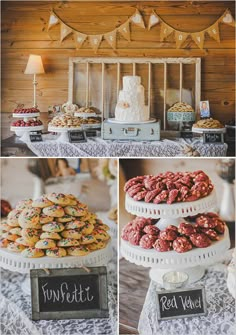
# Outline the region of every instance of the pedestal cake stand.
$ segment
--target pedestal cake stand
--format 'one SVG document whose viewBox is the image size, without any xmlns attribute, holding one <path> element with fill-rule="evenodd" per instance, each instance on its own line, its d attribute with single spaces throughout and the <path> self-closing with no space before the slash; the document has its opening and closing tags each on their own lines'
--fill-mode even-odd
<svg viewBox="0 0 236 335">
<path fill-rule="evenodd" d="M 9 251 L 5 249 L 0 249 L 0 267 L 14 272 L 18 272 L 24 274 L 28 274 L 26 278 L 22 283 L 22 289 L 28 294 L 30 294 L 30 279 L 29 275 L 31 269 L 52 269 L 81 267 L 83 266 L 87 267 L 98 266 L 105 266 L 109 261 L 112 257 L 112 245 L 110 240 L 106 247 L 106 248 L 95 251 L 87 255 L 83 256 L 69 256 L 58 258 L 54 258 L 45 256 L 38 258 L 27 258 L 23 257 L 19 254 Z"/>
<path fill-rule="evenodd" d="M 139 246 L 132 246 L 129 242 L 122 240 L 121 243 L 121 253 L 130 262 L 147 267 L 151 267 L 150 274 L 150 278 L 160 284 L 163 284 L 162 279 L 163 275 L 167 272 L 175 270 L 180 270 L 187 273 L 189 277 L 189 283 L 195 282 L 202 278 L 205 272 L 205 266 L 212 264 L 220 259 L 221 256 L 229 249 L 230 245 L 229 233 L 227 227 L 226 228 L 225 232 L 218 241 L 214 242 L 207 248 L 196 248 L 184 253 L 178 253 L 174 251 L 163 252 L 159 252 L 154 249 L 144 249 Z M 142 201 L 135 201 L 126 194 L 126 210 L 132 214 L 142 217 L 156 219 L 161 218 L 155 225 L 160 229 L 165 229 L 169 224 L 178 226 L 180 222 L 185 222 L 184 217 L 191 216 L 208 211 L 213 208 L 216 202 L 216 195 L 214 189 L 209 196 L 196 201 L 191 202 L 175 203 L 170 205 L 164 204 L 160 204 L 146 203 Z"/>
<path fill-rule="evenodd" d="M 25 142 L 30 141 L 30 132 L 39 131 L 43 130 L 44 128 L 43 124 L 38 126 L 21 127 L 11 126 L 10 130 L 15 132 L 17 136 L 21 136 L 20 139 L 20 140 Z"/>
<path fill-rule="evenodd" d="M 48 129 L 49 133 L 50 132 L 60 133 L 60 135 L 56 140 L 56 141 L 61 142 L 69 142 L 68 130 L 69 131 L 73 131 L 78 130 L 78 131 L 82 130 L 82 127 L 75 127 L 67 128 L 53 127 L 49 126 Z"/>
</svg>

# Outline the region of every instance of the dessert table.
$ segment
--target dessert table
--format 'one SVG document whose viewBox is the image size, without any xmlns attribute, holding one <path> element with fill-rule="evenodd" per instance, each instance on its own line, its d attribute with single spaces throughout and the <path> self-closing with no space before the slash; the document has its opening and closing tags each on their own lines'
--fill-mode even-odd
<svg viewBox="0 0 236 335">
<path fill-rule="evenodd" d="M 150 142 L 118 141 L 104 140 L 100 138 L 90 138 L 84 143 L 79 143 L 61 142 L 55 141 L 58 135 L 48 134 L 44 134 L 42 142 L 25 142 L 30 150 L 36 155 L 42 157 L 166 157 L 185 156 L 183 150 L 186 145 L 190 145 L 199 152 L 200 156 L 207 157 L 225 157 L 227 152 L 227 144 L 204 144 L 198 139 L 184 139 L 154 141 Z"/>
</svg>

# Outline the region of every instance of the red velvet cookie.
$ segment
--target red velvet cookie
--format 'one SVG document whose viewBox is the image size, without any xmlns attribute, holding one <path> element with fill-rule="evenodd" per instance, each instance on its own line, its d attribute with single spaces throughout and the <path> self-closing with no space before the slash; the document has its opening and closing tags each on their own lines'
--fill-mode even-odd
<svg viewBox="0 0 236 335">
<path fill-rule="evenodd" d="M 204 228 L 200 228 L 201 232 L 205 234 L 212 240 L 219 240 L 219 237 L 216 231 L 212 229 Z"/>
<path fill-rule="evenodd" d="M 215 228 L 217 225 L 217 223 L 215 219 L 211 217 L 208 216 L 208 214 L 203 214 L 199 215 L 196 219 L 196 224 L 201 227 L 204 228 Z"/>
<path fill-rule="evenodd" d="M 161 231 L 159 235 L 159 238 L 163 240 L 172 241 L 176 239 L 178 235 L 178 233 L 172 229 L 166 229 L 162 231 Z"/>
<path fill-rule="evenodd" d="M 169 194 L 169 191 L 165 190 L 164 190 L 154 198 L 153 203 L 158 204 L 162 202 L 166 202 L 167 199 Z"/>
<path fill-rule="evenodd" d="M 169 227 L 168 225 L 166 229 L 169 230 L 175 230 L 173 231 L 178 232 L 178 227 L 177 227 L 173 225 L 169 225 Z"/>
<path fill-rule="evenodd" d="M 225 230 L 225 224 L 222 220 L 218 219 L 217 219 L 213 221 L 217 224 L 216 225 L 214 229 L 220 234 L 224 234 Z"/>
<path fill-rule="evenodd" d="M 136 217 L 132 222 L 132 226 L 133 230 L 143 230 L 146 225 L 151 225 L 152 221 L 150 218 Z"/>
<path fill-rule="evenodd" d="M 131 231 L 133 230 L 132 225 L 132 221 L 130 222 L 126 225 L 124 226 L 121 232 L 121 238 L 127 241 L 128 241 L 128 238 Z"/>
<path fill-rule="evenodd" d="M 190 236 L 190 239 L 193 245 L 199 248 L 205 248 L 211 245 L 211 241 L 207 235 L 203 233 L 195 233 Z"/>
<path fill-rule="evenodd" d="M 139 245 L 139 242 L 142 236 L 141 232 L 137 231 L 131 231 L 128 236 L 128 241 L 133 245 Z"/>
<path fill-rule="evenodd" d="M 188 251 L 192 249 L 192 245 L 191 243 L 187 238 L 183 236 L 184 237 L 178 237 L 174 240 L 173 244 L 173 248 L 176 252 L 181 253 L 187 252 Z"/>
<path fill-rule="evenodd" d="M 163 240 L 159 238 L 158 238 L 153 245 L 154 249 L 160 252 L 164 252 L 172 250 L 172 243 L 171 241 Z"/>
<path fill-rule="evenodd" d="M 132 186 L 138 184 L 143 183 L 143 181 L 145 177 L 146 176 L 138 176 L 136 177 L 135 177 L 127 181 L 124 187 L 124 191 L 127 192 L 128 189 Z"/>
<path fill-rule="evenodd" d="M 142 236 L 139 242 L 139 244 L 142 248 L 146 249 L 150 249 L 152 248 L 155 241 L 156 241 L 157 237 L 156 235 L 154 235 L 146 234 Z"/>
<path fill-rule="evenodd" d="M 192 224 L 183 222 L 182 224 L 181 222 L 178 228 L 178 232 L 182 235 L 190 236 L 191 234 L 196 233 L 196 229 Z"/>
<path fill-rule="evenodd" d="M 143 232 L 145 232 L 147 234 L 154 235 L 158 235 L 160 231 L 161 230 L 157 227 L 153 225 L 146 225 L 143 230 Z"/>
<path fill-rule="evenodd" d="M 168 198 L 166 202 L 168 203 L 166 204 L 172 204 L 177 199 L 179 192 L 179 190 L 175 189 L 173 189 L 169 191 L 169 193 Z"/>
</svg>

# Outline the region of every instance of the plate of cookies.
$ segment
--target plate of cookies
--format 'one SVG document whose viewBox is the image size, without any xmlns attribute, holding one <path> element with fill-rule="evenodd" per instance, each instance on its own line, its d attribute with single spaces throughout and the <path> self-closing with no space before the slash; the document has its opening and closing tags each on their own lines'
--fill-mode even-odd
<svg viewBox="0 0 236 335">
<path fill-rule="evenodd" d="M 215 119 L 211 118 L 207 119 L 202 119 L 197 122 L 194 125 L 193 123 L 192 131 L 196 133 L 211 132 L 215 132 L 215 131 L 224 133 L 225 131 L 226 133 L 226 129 L 223 124 L 219 121 Z"/>
</svg>

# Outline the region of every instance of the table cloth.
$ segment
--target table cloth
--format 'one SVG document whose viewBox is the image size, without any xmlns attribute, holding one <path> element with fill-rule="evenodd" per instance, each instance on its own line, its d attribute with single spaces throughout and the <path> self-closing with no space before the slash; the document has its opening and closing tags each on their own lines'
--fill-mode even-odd
<svg viewBox="0 0 236 335">
<path fill-rule="evenodd" d="M 90 138 L 84 143 L 79 143 L 59 142 L 55 140 L 58 136 L 51 134 L 45 134 L 42 142 L 25 142 L 31 151 L 38 156 L 45 157 L 166 157 L 185 156 L 183 150 L 186 144 L 190 145 L 199 152 L 201 156 L 210 157 L 222 157 L 226 156 L 227 150 L 227 144 L 204 144 L 198 139 L 182 139 L 170 140 L 154 141 L 150 142 L 146 141 L 141 142 L 129 141 L 116 141 L 104 140 L 100 138 Z"/>
<path fill-rule="evenodd" d="M 186 318 L 179 318 L 168 320 L 159 321 L 157 318 L 157 301 L 156 290 L 160 290 L 160 286 L 152 281 L 151 281 L 140 317 L 138 329 L 141 335 L 164 335 L 168 334 L 173 335 L 178 335 L 182 334 L 187 335 L 236 335 L 235 314 L 235 301 L 229 292 L 227 286 L 227 265 L 220 264 L 209 268 L 205 276 L 199 281 L 188 287 L 205 286 L 207 306 L 207 313 L 205 316 Z"/>
</svg>

